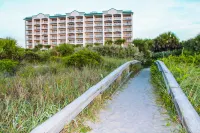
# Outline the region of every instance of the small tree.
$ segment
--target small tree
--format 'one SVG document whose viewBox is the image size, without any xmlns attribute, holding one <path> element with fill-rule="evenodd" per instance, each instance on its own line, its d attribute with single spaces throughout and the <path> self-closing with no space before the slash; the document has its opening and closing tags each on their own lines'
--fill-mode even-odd
<svg viewBox="0 0 200 133">
<path fill-rule="evenodd" d="M 55 47 L 56 51 L 60 54 L 59 55 L 63 56 L 67 56 L 73 54 L 74 52 L 74 47 L 72 45 L 68 44 L 60 44 L 60 45 Z"/>
<path fill-rule="evenodd" d="M 106 40 L 105 43 L 107 45 L 112 45 L 113 43 L 113 41 L 111 40 Z"/>
<path fill-rule="evenodd" d="M 126 42 L 126 40 L 124 39 L 118 39 L 116 40 L 115 40 L 114 44 L 119 45 L 120 45 L 120 46 Z"/>
<path fill-rule="evenodd" d="M 51 45 L 44 45 L 45 48 L 50 49 L 51 47 Z"/>
</svg>

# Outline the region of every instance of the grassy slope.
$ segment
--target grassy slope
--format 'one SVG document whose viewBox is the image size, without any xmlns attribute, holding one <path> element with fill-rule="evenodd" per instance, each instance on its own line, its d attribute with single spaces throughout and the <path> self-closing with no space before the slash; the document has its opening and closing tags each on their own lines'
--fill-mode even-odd
<svg viewBox="0 0 200 133">
<path fill-rule="evenodd" d="M 23 67 L 17 72 L 16 76 L 7 78 L 0 77 L 0 114 L 0 132 L 10 132 L 8 133 L 17 132 L 30 132 L 33 128 L 47 119 L 74 100 L 84 92 L 90 87 L 95 84 L 112 71 L 119 66 L 130 59 L 120 59 L 104 58 L 105 63 L 97 68 L 85 67 L 81 70 L 73 68 L 66 68 L 61 64 L 53 62 L 44 64 L 27 64 Z"/>
</svg>

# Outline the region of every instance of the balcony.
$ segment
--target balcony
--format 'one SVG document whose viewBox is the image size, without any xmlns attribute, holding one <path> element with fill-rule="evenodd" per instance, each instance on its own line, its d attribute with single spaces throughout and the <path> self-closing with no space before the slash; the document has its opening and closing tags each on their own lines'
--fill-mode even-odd
<svg viewBox="0 0 200 133">
<path fill-rule="evenodd" d="M 52 26 L 51 29 L 57 29 L 57 26 Z"/>
<path fill-rule="evenodd" d="M 48 32 L 42 32 L 42 34 L 48 34 Z"/>
<path fill-rule="evenodd" d="M 68 28 L 74 28 L 75 25 L 68 25 Z"/>
<path fill-rule="evenodd" d="M 93 35 L 86 35 L 86 38 L 93 38 Z"/>
<path fill-rule="evenodd" d="M 27 43 L 27 46 L 32 46 L 32 43 Z"/>
<path fill-rule="evenodd" d="M 112 34 L 106 34 L 105 37 L 112 37 Z"/>
<path fill-rule="evenodd" d="M 131 28 L 128 28 L 124 29 L 124 31 L 132 31 L 132 29 Z"/>
<path fill-rule="evenodd" d="M 121 34 L 114 34 L 114 37 L 121 37 Z"/>
<path fill-rule="evenodd" d="M 121 17 L 114 17 L 114 20 L 121 20 Z"/>
<path fill-rule="evenodd" d="M 50 37 L 50 39 L 57 39 L 57 37 Z"/>
<path fill-rule="evenodd" d="M 86 27 L 93 27 L 93 24 L 86 24 Z"/>
<path fill-rule="evenodd" d="M 37 35 L 40 35 L 40 32 L 36 32 L 33 34 Z"/>
<path fill-rule="evenodd" d="M 104 19 L 100 18 L 96 18 L 95 21 L 102 21 Z"/>
<path fill-rule="evenodd" d="M 25 34 L 27 35 L 32 35 L 32 32 L 28 32 L 28 33 Z"/>
<path fill-rule="evenodd" d="M 95 35 L 96 38 L 103 37 L 103 35 Z"/>
<path fill-rule="evenodd" d="M 65 23 L 67 21 L 65 20 L 60 20 L 59 23 Z"/>
<path fill-rule="evenodd" d="M 103 30 L 101 29 L 95 29 L 95 32 L 103 32 Z"/>
<path fill-rule="evenodd" d="M 57 32 L 51 32 L 51 34 L 57 34 Z"/>
<path fill-rule="evenodd" d="M 33 40 L 39 40 L 41 39 L 37 37 Z"/>
<path fill-rule="evenodd" d="M 40 27 L 36 27 L 33 29 L 37 30 L 40 30 Z"/>
<path fill-rule="evenodd" d="M 48 40 L 48 37 L 43 37 L 42 40 Z"/>
<path fill-rule="evenodd" d="M 103 40 L 96 40 L 95 43 L 103 43 Z"/>
<path fill-rule="evenodd" d="M 121 29 L 114 29 L 114 32 L 121 32 Z"/>
<path fill-rule="evenodd" d="M 132 23 L 124 23 L 124 25 L 132 25 Z"/>
<path fill-rule="evenodd" d="M 86 43 L 93 43 L 93 41 L 89 40 L 90 41 L 86 41 Z"/>
<path fill-rule="evenodd" d="M 68 38 L 72 39 L 76 37 L 74 36 L 68 36 Z"/>
<path fill-rule="evenodd" d="M 86 32 L 93 32 L 93 30 L 86 30 Z"/>
<path fill-rule="evenodd" d="M 90 18 L 86 19 L 86 21 L 93 21 L 93 18 L 88 19 Z"/>
<path fill-rule="evenodd" d="M 117 26 L 121 26 L 121 23 L 115 23 L 112 25 Z"/>
<path fill-rule="evenodd" d="M 69 44 L 74 44 L 76 42 L 74 41 L 69 41 Z"/>
<path fill-rule="evenodd" d="M 32 30 L 32 27 L 28 27 L 28 28 L 25 29 L 27 30 Z"/>
<path fill-rule="evenodd" d="M 112 29 L 105 29 L 105 32 L 112 32 Z"/>
<path fill-rule="evenodd" d="M 70 33 L 74 33 L 76 31 L 72 30 L 67 31 Z"/>
<path fill-rule="evenodd" d="M 48 27 L 42 27 L 42 29 L 48 29 Z"/>
<path fill-rule="evenodd" d="M 70 19 L 67 21 L 71 22 L 74 22 L 74 19 Z"/>
<path fill-rule="evenodd" d="M 82 24 L 78 24 L 78 25 L 75 26 L 77 27 L 83 27 L 83 25 Z"/>
<path fill-rule="evenodd" d="M 27 22 L 26 25 L 32 25 L 32 22 Z"/>
<path fill-rule="evenodd" d="M 75 21 L 79 22 L 83 22 L 83 19 L 78 19 Z"/>
<path fill-rule="evenodd" d="M 50 21 L 50 23 L 57 23 L 57 21 Z"/>
<path fill-rule="evenodd" d="M 82 30 L 76 30 L 77 33 L 82 33 L 84 31 Z"/>
<path fill-rule="evenodd" d="M 112 26 L 112 23 L 105 23 L 105 26 Z"/>
<path fill-rule="evenodd" d="M 48 21 L 42 21 L 42 24 L 48 24 Z"/>
<path fill-rule="evenodd" d="M 83 41 L 77 41 L 77 43 L 83 43 Z"/>
<path fill-rule="evenodd" d="M 129 17 L 125 17 L 122 19 L 127 20 L 131 20 L 133 18 Z"/>
<path fill-rule="evenodd" d="M 124 34 L 125 37 L 132 37 L 132 34 Z"/>
<path fill-rule="evenodd" d="M 75 37 L 77 38 L 83 38 L 83 36 L 81 35 L 77 36 Z"/>
<path fill-rule="evenodd" d="M 33 39 L 31 38 L 25 38 L 29 41 Z"/>
<path fill-rule="evenodd" d="M 59 34 L 65 34 L 67 32 L 65 31 L 60 31 Z"/>
<path fill-rule="evenodd" d="M 130 42 L 129 43 L 133 41 L 131 39 L 127 39 L 126 42 Z"/>
<path fill-rule="evenodd" d="M 64 36 L 60 36 L 59 39 L 66 39 L 66 37 Z"/>
<path fill-rule="evenodd" d="M 52 42 L 52 44 L 57 45 L 57 42 Z"/>
<path fill-rule="evenodd" d="M 98 24 L 95 24 L 95 26 L 102 26 L 102 23 Z"/>
<path fill-rule="evenodd" d="M 59 28 L 66 28 L 66 26 L 59 26 Z"/>
<path fill-rule="evenodd" d="M 105 21 L 110 20 L 112 20 L 112 17 L 108 17 L 104 18 Z"/>
<path fill-rule="evenodd" d="M 40 22 L 34 22 L 34 25 L 36 25 L 40 24 Z"/>
</svg>

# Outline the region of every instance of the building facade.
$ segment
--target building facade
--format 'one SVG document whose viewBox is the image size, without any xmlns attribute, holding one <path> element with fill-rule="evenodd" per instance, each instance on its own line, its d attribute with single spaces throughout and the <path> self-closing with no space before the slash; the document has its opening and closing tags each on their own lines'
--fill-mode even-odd
<svg viewBox="0 0 200 133">
<path fill-rule="evenodd" d="M 133 20 L 133 11 L 127 11 L 112 9 L 101 13 L 93 12 L 89 13 L 74 11 L 70 13 L 67 13 L 64 15 L 59 14 L 52 16 L 45 14 L 40 13 L 40 14 L 30 17 L 25 17 L 25 32 L 26 48 L 34 48 L 37 44 L 50 45 L 53 47 L 63 43 L 67 43 L 77 45 L 82 45 L 98 43 L 104 45 L 106 40 L 112 40 L 114 41 L 118 39 L 125 39 L 126 41 L 125 45 L 131 43 L 133 35 L 133 28 L 132 24 Z"/>
</svg>

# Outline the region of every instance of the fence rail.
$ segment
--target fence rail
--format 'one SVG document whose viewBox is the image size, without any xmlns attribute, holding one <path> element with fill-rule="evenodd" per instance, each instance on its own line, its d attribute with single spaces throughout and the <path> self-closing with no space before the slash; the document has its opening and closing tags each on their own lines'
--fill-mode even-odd
<svg viewBox="0 0 200 133">
<path fill-rule="evenodd" d="M 200 118 L 198 114 L 182 90 L 172 74 L 163 62 L 158 60 L 156 63 L 160 72 L 162 73 L 165 83 L 169 93 L 172 97 L 173 103 L 175 104 L 176 110 L 178 114 L 180 120 L 182 124 L 188 133 L 200 133 Z"/>
<path fill-rule="evenodd" d="M 31 131 L 31 133 L 59 133 L 64 127 L 64 126 L 68 124 L 89 104 L 93 101 L 93 99 L 110 87 L 111 84 L 119 78 L 120 78 L 123 72 L 126 71 L 128 76 L 131 73 L 129 68 L 133 65 L 140 64 L 140 62 L 135 60 L 131 61 L 130 61 L 122 65 L 116 69 L 111 73 L 95 85 L 88 89 L 88 90 L 75 100 L 60 111 L 47 120 L 43 123 Z"/>
</svg>

